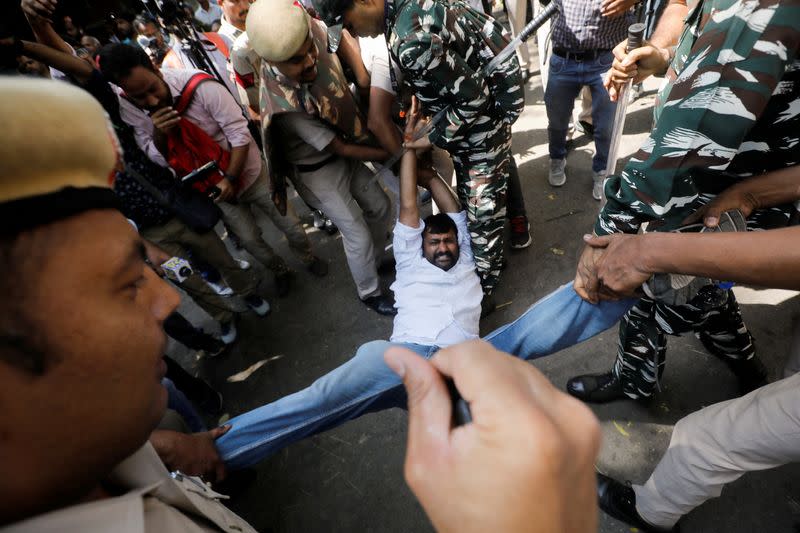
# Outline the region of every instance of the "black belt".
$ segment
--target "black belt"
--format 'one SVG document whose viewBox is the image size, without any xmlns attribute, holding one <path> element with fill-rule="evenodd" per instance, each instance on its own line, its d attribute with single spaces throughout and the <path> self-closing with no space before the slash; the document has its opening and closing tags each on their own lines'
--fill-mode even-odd
<svg viewBox="0 0 800 533">
<path fill-rule="evenodd" d="M 299 172 L 308 173 L 314 172 L 322 168 L 333 161 L 338 157 L 334 154 L 328 157 L 317 163 L 311 164 L 296 164 L 295 167 Z"/>
<path fill-rule="evenodd" d="M 576 51 L 558 48 L 553 48 L 552 52 L 556 55 L 569 60 L 579 61 L 594 60 L 600 56 L 611 51 L 607 49 L 583 50 L 576 50 Z"/>
</svg>

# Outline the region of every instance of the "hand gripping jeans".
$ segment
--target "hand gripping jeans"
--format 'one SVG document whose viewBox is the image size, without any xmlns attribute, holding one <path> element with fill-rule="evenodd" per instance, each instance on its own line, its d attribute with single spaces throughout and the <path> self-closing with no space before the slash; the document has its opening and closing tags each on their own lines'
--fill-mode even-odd
<svg viewBox="0 0 800 533">
<path fill-rule="evenodd" d="M 387 348 L 394 345 L 403 346 L 426 358 L 432 357 L 439 347 L 414 344 L 396 344 L 385 341 L 373 341 L 362 345 L 352 359 L 315 381 L 310 387 L 238 416 L 230 420 L 231 429 L 215 442 L 220 453 L 230 469 L 250 466 L 275 453 L 285 446 L 317 433 L 333 428 L 367 413 L 395 407 L 405 408 L 405 392 L 401 379 L 384 364 L 383 355 Z M 570 282 L 535 303 L 516 320 L 497 329 L 484 338 L 499 350 L 527 359 L 545 356 L 585 340 L 613 326 L 636 300 L 626 300 L 592 305 L 579 298 Z"/>
</svg>

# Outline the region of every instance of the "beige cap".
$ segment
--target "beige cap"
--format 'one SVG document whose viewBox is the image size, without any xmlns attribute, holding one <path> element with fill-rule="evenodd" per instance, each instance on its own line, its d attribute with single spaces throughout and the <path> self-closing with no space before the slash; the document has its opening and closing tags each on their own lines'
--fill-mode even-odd
<svg viewBox="0 0 800 533">
<path fill-rule="evenodd" d="M 0 203 L 51 193 L 66 187 L 81 189 L 95 187 L 109 188 L 120 154 L 116 136 L 101 105 L 87 92 L 64 82 L 23 77 L 1 77 L 0 82 L 0 122 L 4 125 L 0 143 Z"/>
<path fill-rule="evenodd" d="M 250 7 L 246 23 L 247 32 L 252 49 L 261 57 L 270 62 L 279 62 L 288 60 L 299 50 L 308 37 L 310 29 L 309 25 L 310 17 L 300 2 L 295 0 L 258 0 Z"/>
</svg>

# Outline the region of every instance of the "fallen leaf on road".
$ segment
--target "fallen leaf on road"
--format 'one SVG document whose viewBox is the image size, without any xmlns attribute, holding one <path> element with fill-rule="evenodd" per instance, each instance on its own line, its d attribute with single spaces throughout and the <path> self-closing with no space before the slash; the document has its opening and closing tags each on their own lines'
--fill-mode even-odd
<svg viewBox="0 0 800 533">
<path fill-rule="evenodd" d="M 228 382 L 241 382 L 247 379 L 257 370 L 267 363 L 272 361 L 283 357 L 283 355 L 278 355 L 270 358 L 261 360 L 255 363 L 246 369 L 236 374 L 229 376 L 227 379 Z"/>
<path fill-rule="evenodd" d="M 552 201 L 556 199 L 556 195 L 551 193 L 547 195 L 547 199 Z"/>
<path fill-rule="evenodd" d="M 619 432 L 621 434 L 626 437 L 630 436 L 628 432 L 616 421 L 613 421 L 613 424 Z"/>
<path fill-rule="evenodd" d="M 550 248 L 550 251 L 555 255 L 559 256 L 563 256 L 565 253 L 566 252 L 562 249 L 558 248 Z"/>
</svg>

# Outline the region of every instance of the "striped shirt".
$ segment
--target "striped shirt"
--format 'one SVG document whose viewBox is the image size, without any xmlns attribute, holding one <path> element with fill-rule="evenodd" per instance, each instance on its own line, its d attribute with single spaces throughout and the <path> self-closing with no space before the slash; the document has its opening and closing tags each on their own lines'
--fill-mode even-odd
<svg viewBox="0 0 800 533">
<path fill-rule="evenodd" d="M 562 49 L 570 51 L 601 50 L 610 50 L 626 38 L 628 26 L 634 22 L 633 12 L 629 11 L 624 15 L 613 18 L 603 17 L 600 10 L 603 0 L 554 0 L 559 6 L 562 12 L 553 20 L 551 40 L 553 49 Z"/>
</svg>

